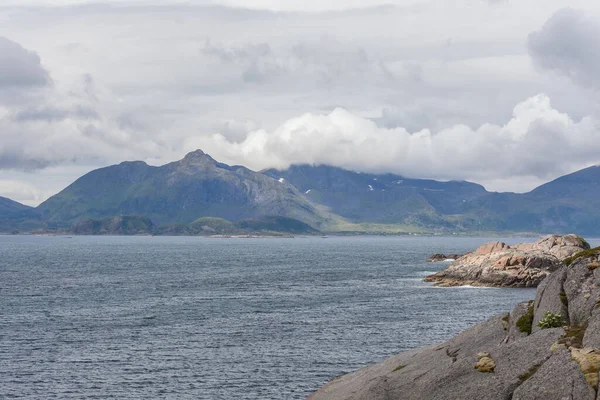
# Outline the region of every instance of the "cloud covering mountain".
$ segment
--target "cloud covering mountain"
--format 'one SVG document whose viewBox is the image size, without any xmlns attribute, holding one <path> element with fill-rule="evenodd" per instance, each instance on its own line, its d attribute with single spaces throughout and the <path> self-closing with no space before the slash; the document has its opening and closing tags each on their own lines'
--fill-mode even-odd
<svg viewBox="0 0 600 400">
<path fill-rule="evenodd" d="M 0 194 L 30 204 L 37 204 L 89 169 L 128 159 L 142 159 L 154 166 L 178 159 L 190 150 L 201 147 L 223 161 L 257 168 L 285 167 L 291 163 L 325 163 L 363 171 L 391 171 L 407 176 L 441 179 L 468 179 L 484 184 L 488 189 L 526 191 L 543 182 L 587 166 L 600 163 L 600 141 L 594 139 L 598 131 L 598 88 L 600 5 L 592 0 L 506 1 L 458 0 L 449 2 L 416 0 L 370 1 L 334 0 L 314 2 L 258 0 L 200 1 L 119 1 L 99 2 L 27 0 L 2 3 L 0 14 L 4 36 L 0 40 Z"/>
</svg>

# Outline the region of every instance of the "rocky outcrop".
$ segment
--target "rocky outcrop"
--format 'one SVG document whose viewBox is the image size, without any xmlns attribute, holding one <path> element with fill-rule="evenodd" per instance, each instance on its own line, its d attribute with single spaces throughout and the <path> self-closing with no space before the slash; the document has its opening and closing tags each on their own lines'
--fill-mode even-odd
<svg viewBox="0 0 600 400">
<path fill-rule="evenodd" d="M 559 267 L 564 259 L 590 247 L 580 236 L 572 235 L 548 235 L 533 243 L 526 243 L 510 246 L 501 242 L 490 242 L 483 245 L 473 252 L 469 253 L 453 262 L 447 269 L 427 277 L 425 280 L 441 286 L 460 286 L 465 285 L 503 287 L 534 287 L 539 285 L 548 275 Z"/>
<path fill-rule="evenodd" d="M 463 256 L 465 254 L 450 254 L 446 255 L 442 253 L 437 253 L 427 258 L 426 262 L 441 262 L 451 260 L 455 260 Z"/>
<path fill-rule="evenodd" d="M 537 399 L 552 400 L 568 399 L 589 400 L 600 399 L 597 393 L 600 364 L 600 301 L 600 269 L 590 269 L 589 265 L 599 262 L 600 247 L 576 259 L 570 266 L 562 265 L 537 290 L 536 302 L 519 303 L 511 313 L 494 317 L 483 323 L 473 327 L 442 344 L 399 354 L 377 364 L 335 379 L 308 398 L 312 400 L 380 400 L 389 399 L 424 400 L 448 399 L 529 400 Z M 537 319 L 548 312 L 564 312 L 565 326 L 545 329 L 531 329 Z"/>
</svg>

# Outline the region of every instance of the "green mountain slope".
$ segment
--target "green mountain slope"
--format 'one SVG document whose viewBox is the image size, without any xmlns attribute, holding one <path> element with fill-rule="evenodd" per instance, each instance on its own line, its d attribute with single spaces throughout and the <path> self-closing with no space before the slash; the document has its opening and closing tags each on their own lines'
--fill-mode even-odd
<svg viewBox="0 0 600 400">
<path fill-rule="evenodd" d="M 314 202 L 326 206 L 332 213 L 337 214 L 353 223 L 403 224 L 434 229 L 439 228 L 455 229 L 462 224 L 469 222 L 469 217 L 459 218 L 454 216 L 466 213 L 465 203 L 489 193 L 480 185 L 460 181 L 442 182 L 431 180 L 409 179 L 393 174 L 374 174 L 360 173 L 324 165 L 313 166 L 307 165 L 295 165 L 285 170 L 266 170 L 262 172 L 276 179 L 284 179 L 295 186 Z"/>
<path fill-rule="evenodd" d="M 0 232 L 11 232 L 30 231 L 43 228 L 45 225 L 36 210 L 30 207 L 4 197 L 0 197 Z"/>
<path fill-rule="evenodd" d="M 372 174 L 360 173 L 329 166 L 296 165 L 284 170 L 264 170 L 265 174 L 277 179 L 282 178 L 296 187 L 315 203 L 324 205 L 333 213 L 341 216 L 351 223 L 358 224 L 358 229 L 373 224 L 398 224 L 417 229 L 440 231 L 464 231 L 471 232 L 508 231 L 560 233 L 575 232 L 588 235 L 600 234 L 600 167 L 592 167 L 564 176 L 524 194 L 488 192 L 480 185 L 462 181 L 439 182 L 431 180 L 409 179 L 394 174 Z"/>
<path fill-rule="evenodd" d="M 189 154 L 182 160 L 158 167 L 150 166 L 142 162 L 127 162 L 93 171 L 80 178 L 68 187 L 39 206 L 38 210 L 46 221 L 67 226 L 83 219 L 95 219 L 123 215 L 136 215 L 148 218 L 157 225 L 176 223 L 189 223 L 201 217 L 217 217 L 232 221 L 269 215 L 290 217 L 318 227 L 327 217 L 292 186 L 241 166 L 230 166 L 217 162 L 209 156 L 198 150 Z"/>
</svg>

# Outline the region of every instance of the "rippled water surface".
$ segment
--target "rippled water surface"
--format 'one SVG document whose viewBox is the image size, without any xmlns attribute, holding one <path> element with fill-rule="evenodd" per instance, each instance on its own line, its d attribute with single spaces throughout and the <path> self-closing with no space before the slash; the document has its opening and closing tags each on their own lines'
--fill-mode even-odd
<svg viewBox="0 0 600 400">
<path fill-rule="evenodd" d="M 36 237 L 0 236 L 0 393 L 2 398 L 235 399 L 302 399 L 334 376 L 368 365 L 400 351 L 439 342 L 493 314 L 509 310 L 515 303 L 533 298 L 535 292 L 526 289 L 436 288 L 422 282 L 423 276 L 443 268 L 444 264 L 423 262 L 433 252 L 462 252 L 474 249 L 488 239 L 474 238 L 390 238 L 382 237 L 263 239 L 225 239 L 150 237 Z"/>
</svg>

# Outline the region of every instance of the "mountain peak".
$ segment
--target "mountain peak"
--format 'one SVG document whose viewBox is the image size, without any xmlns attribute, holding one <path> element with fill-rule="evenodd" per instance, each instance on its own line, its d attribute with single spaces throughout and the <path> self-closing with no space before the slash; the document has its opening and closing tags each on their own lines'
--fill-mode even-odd
<svg viewBox="0 0 600 400">
<path fill-rule="evenodd" d="M 191 165 L 210 163 L 216 163 L 216 161 L 209 155 L 205 153 L 202 150 L 198 149 L 185 155 L 181 163 L 186 164 L 193 164 Z"/>
<path fill-rule="evenodd" d="M 197 149 L 195 150 L 190 152 L 183 158 L 192 158 L 204 156 L 207 155 L 201 149 Z"/>
</svg>

